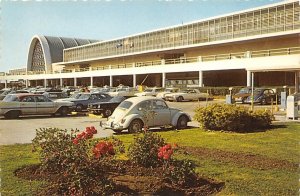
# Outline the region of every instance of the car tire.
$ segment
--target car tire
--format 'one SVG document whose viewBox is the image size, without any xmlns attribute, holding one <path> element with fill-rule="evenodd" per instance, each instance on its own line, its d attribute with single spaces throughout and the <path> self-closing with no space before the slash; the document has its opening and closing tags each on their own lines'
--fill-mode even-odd
<svg viewBox="0 0 300 196">
<path fill-rule="evenodd" d="M 266 105 L 267 104 L 266 99 L 262 98 L 264 99 L 261 99 L 261 105 Z"/>
<path fill-rule="evenodd" d="M 109 108 L 105 109 L 103 113 L 103 117 L 106 118 L 110 116 L 111 116 L 112 112 L 113 111 Z"/>
<path fill-rule="evenodd" d="M 188 119 L 185 115 L 181 115 L 183 116 L 180 116 L 177 122 L 177 127 L 175 127 L 179 130 L 182 129 L 186 129 L 187 127 Z"/>
<path fill-rule="evenodd" d="M 76 112 L 81 112 L 83 109 L 83 105 L 82 104 L 78 104 L 77 106 L 76 104 Z"/>
<path fill-rule="evenodd" d="M 246 98 L 247 97 L 243 98 L 242 97 L 241 103 L 244 104 L 245 104 Z"/>
<path fill-rule="evenodd" d="M 14 119 L 19 118 L 20 114 L 20 111 L 10 111 L 8 112 L 3 116 L 7 119 Z"/>
<path fill-rule="evenodd" d="M 66 107 L 62 107 L 61 109 L 60 107 L 60 112 L 59 112 L 61 116 L 67 116 L 69 112 L 69 109 Z"/>
<path fill-rule="evenodd" d="M 131 133 L 141 132 L 143 127 L 143 122 L 139 119 L 134 119 L 130 124 L 128 128 L 128 132 Z"/>
<path fill-rule="evenodd" d="M 114 132 L 118 134 L 119 134 L 123 131 L 121 130 L 113 129 Z"/>
<path fill-rule="evenodd" d="M 181 102 L 185 99 L 181 96 L 180 96 L 176 99 L 177 102 Z"/>
</svg>

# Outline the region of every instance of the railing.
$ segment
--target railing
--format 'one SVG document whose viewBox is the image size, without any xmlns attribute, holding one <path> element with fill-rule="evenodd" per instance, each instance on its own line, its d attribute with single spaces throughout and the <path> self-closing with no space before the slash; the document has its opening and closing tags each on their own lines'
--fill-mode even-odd
<svg viewBox="0 0 300 196">
<path fill-rule="evenodd" d="M 52 72 L 52 74 L 77 72 L 94 71 L 112 69 L 117 69 L 137 67 L 156 66 L 162 65 L 179 64 L 191 63 L 200 62 L 214 61 L 225 60 L 231 60 L 235 59 L 252 58 L 272 56 L 287 55 L 300 54 L 300 47 L 292 47 L 290 48 L 283 48 L 267 50 L 251 51 L 232 53 L 212 55 L 193 57 L 181 58 L 149 61 L 123 64 L 107 65 L 95 67 L 80 68 L 72 69 L 64 69 L 59 72 Z M 27 71 L 27 75 L 41 74 L 45 74 L 45 71 Z M 3 74 L 0 73 L 0 76 L 3 76 Z M 11 74 L 5 74 L 8 75 L 13 75 Z"/>
<path fill-rule="evenodd" d="M 141 62 L 137 62 L 135 65 L 135 67 L 139 67 L 152 66 L 162 65 L 162 61 L 161 60 L 157 60 L 155 61 L 151 61 Z"/>
</svg>

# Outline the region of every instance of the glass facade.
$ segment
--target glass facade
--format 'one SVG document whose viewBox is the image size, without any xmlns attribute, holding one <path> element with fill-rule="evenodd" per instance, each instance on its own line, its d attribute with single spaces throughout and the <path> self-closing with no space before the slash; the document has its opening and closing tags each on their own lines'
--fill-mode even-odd
<svg viewBox="0 0 300 196">
<path fill-rule="evenodd" d="M 299 2 L 290 2 L 288 3 L 275 6 L 227 16 L 213 19 L 165 29 L 142 34 L 115 40 L 101 42 L 84 46 L 77 47 L 66 49 L 64 51 L 64 62 L 80 61 L 90 59 L 120 55 L 124 56 L 129 54 L 154 50 L 158 51 L 164 49 L 174 49 L 177 47 L 190 47 L 193 45 L 215 41 L 244 37 L 255 35 L 261 35 L 271 33 L 300 29 L 300 9 Z"/>
<path fill-rule="evenodd" d="M 45 65 L 44 56 L 41 44 L 39 41 L 37 41 L 34 47 L 32 58 L 32 71 L 45 71 Z"/>
</svg>

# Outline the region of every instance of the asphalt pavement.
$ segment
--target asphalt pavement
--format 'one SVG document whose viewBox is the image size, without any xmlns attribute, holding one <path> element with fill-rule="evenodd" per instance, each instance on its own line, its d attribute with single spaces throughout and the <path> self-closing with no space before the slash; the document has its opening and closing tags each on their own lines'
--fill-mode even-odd
<svg viewBox="0 0 300 196">
<path fill-rule="evenodd" d="M 78 129 L 83 131 L 88 126 L 94 126 L 99 132 L 94 136 L 99 138 L 112 136 L 114 133 L 113 131 L 108 129 L 104 129 L 99 126 L 100 121 L 106 121 L 106 119 L 99 117 L 83 115 L 72 115 L 65 117 L 39 116 L 30 116 L 22 117 L 18 119 L 14 119 L 8 120 L 0 116 L 0 145 L 9 145 L 19 143 L 30 143 L 35 136 L 36 129 L 42 128 L 53 127 L 70 130 L 73 129 Z M 198 105 L 204 106 L 208 104 L 222 102 L 224 103 L 224 100 L 213 100 L 215 101 L 204 102 L 206 101 L 196 102 L 166 102 L 170 107 L 179 108 L 191 115 L 192 118 L 194 115 L 194 110 Z M 279 112 L 275 117 L 277 121 L 288 121 L 283 114 Z M 188 124 L 191 127 L 198 127 L 198 122 L 193 121 Z M 263 108 L 267 109 L 271 106 L 263 106 Z"/>
</svg>

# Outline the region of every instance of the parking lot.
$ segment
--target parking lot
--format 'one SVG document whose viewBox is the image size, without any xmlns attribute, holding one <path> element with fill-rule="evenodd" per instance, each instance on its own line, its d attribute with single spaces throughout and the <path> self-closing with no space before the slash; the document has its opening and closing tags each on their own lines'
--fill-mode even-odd
<svg viewBox="0 0 300 196">
<path fill-rule="evenodd" d="M 84 130 L 88 126 L 94 126 L 98 131 L 95 137 L 105 137 L 113 135 L 115 133 L 111 130 L 107 129 L 102 129 L 99 125 L 100 121 L 106 121 L 105 118 L 83 115 L 72 115 L 65 117 L 38 116 L 23 116 L 18 119 L 14 119 L 8 120 L 0 116 L 0 124 L 1 122 L 0 131 L 0 145 L 6 145 L 18 143 L 31 143 L 31 141 L 35 136 L 35 130 L 40 128 L 51 127 L 55 127 L 63 129 L 75 129 Z M 186 102 L 166 102 L 170 107 L 179 108 L 191 115 L 193 117 L 194 113 L 194 109 L 199 105 L 204 106 L 207 104 L 216 103 L 224 103 L 224 100 L 212 100 L 214 101 Z M 197 122 L 192 121 L 187 125 L 194 127 L 198 126 Z M 266 108 L 271 106 L 255 106 L 258 107 L 262 107 Z"/>
</svg>

